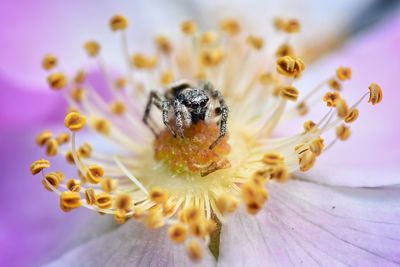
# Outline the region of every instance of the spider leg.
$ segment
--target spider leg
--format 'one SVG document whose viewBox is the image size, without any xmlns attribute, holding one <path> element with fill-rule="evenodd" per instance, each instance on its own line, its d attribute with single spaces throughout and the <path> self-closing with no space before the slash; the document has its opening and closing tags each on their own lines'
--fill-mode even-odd
<svg viewBox="0 0 400 267">
<path fill-rule="evenodd" d="M 212 149 L 217 145 L 226 134 L 227 130 L 227 123 L 229 111 L 228 107 L 223 96 L 219 91 L 214 89 L 212 84 L 210 82 L 206 82 L 202 84 L 203 90 L 204 90 L 209 93 L 211 97 L 219 102 L 219 108 L 218 106 L 215 112 L 221 116 L 220 123 L 219 121 L 220 132 L 218 138 L 211 144 L 209 148 Z"/>
<path fill-rule="evenodd" d="M 169 132 L 175 137 L 176 137 L 176 133 L 175 132 L 171 127 L 170 123 L 169 122 L 169 118 L 170 102 L 166 100 L 163 100 L 161 104 L 162 112 L 162 116 L 163 122 Z"/>
<path fill-rule="evenodd" d="M 154 104 L 157 108 L 161 109 L 161 104 L 163 99 L 164 98 L 155 91 L 151 91 L 146 106 L 143 118 L 142 119 L 143 123 L 149 128 L 156 137 L 158 137 L 158 134 L 154 128 L 150 125 L 148 121 L 150 117 L 150 113 L 152 105 Z"/>
<path fill-rule="evenodd" d="M 176 129 L 178 133 L 181 138 L 184 138 L 184 134 L 183 121 L 184 117 L 182 109 L 182 104 L 178 101 L 180 100 L 174 100 L 173 107 L 175 115 L 176 123 Z"/>
</svg>

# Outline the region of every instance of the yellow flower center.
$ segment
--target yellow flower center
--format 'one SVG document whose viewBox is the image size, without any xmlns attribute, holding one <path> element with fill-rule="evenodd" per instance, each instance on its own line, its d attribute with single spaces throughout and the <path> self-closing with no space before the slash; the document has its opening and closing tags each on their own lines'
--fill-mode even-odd
<svg viewBox="0 0 400 267">
<path fill-rule="evenodd" d="M 177 174 L 186 173 L 199 173 L 203 176 L 219 169 L 229 167 L 230 163 L 226 157 L 232 149 L 228 143 L 228 136 L 225 136 L 217 146 L 212 150 L 208 148 L 218 136 L 219 132 L 218 124 L 212 123 L 199 122 L 184 130 L 184 134 L 185 138 L 174 137 L 165 129 L 160 133 L 158 138 L 154 142 L 154 155 L 155 159 L 166 164 L 171 171 Z"/>
</svg>

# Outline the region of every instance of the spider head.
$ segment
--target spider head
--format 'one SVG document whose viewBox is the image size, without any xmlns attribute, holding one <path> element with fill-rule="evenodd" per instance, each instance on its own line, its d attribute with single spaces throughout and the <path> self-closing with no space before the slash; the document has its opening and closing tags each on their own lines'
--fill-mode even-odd
<svg viewBox="0 0 400 267">
<path fill-rule="evenodd" d="M 209 101 L 209 97 L 207 95 L 203 90 L 197 89 L 186 89 L 181 92 L 180 97 L 182 104 L 186 106 L 189 111 L 189 112 L 199 114 L 205 113 L 207 109 Z"/>
</svg>

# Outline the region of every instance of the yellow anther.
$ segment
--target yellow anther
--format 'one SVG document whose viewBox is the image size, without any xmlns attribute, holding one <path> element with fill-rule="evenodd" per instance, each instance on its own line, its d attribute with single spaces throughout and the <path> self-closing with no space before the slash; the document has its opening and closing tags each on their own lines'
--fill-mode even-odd
<svg viewBox="0 0 400 267">
<path fill-rule="evenodd" d="M 299 167 L 300 171 L 305 172 L 307 171 L 313 167 L 316 161 L 316 155 L 312 152 L 309 150 L 307 150 L 299 155 Z"/>
<path fill-rule="evenodd" d="M 152 188 L 149 193 L 150 200 L 158 204 L 165 204 L 168 199 L 168 195 L 169 195 L 167 191 L 161 188 L 155 187 L 156 188 Z"/>
<path fill-rule="evenodd" d="M 282 86 L 280 90 L 280 96 L 285 99 L 291 101 L 296 101 L 298 97 L 299 93 L 298 89 L 297 89 L 293 86 L 285 85 L 287 86 Z"/>
<path fill-rule="evenodd" d="M 296 107 L 297 110 L 299 115 L 302 116 L 306 116 L 304 115 L 308 114 L 309 110 L 308 105 L 303 101 L 299 103 Z"/>
<path fill-rule="evenodd" d="M 123 224 L 125 223 L 127 218 L 126 211 L 122 210 L 117 210 L 116 212 L 115 210 L 114 217 L 115 221 L 119 224 Z"/>
<path fill-rule="evenodd" d="M 77 84 L 81 84 L 85 82 L 86 80 L 86 72 L 83 70 L 79 70 L 75 76 L 74 78 L 74 82 Z"/>
<path fill-rule="evenodd" d="M 289 44 L 285 43 L 281 45 L 280 45 L 277 50 L 275 54 L 277 58 L 283 57 L 286 56 L 294 57 L 294 50 L 292 46 Z"/>
<path fill-rule="evenodd" d="M 198 242 L 199 241 L 193 240 L 192 240 L 188 242 L 187 247 L 187 251 L 189 256 L 191 260 L 196 262 L 201 260 L 203 257 L 203 252 L 202 248 Z"/>
<path fill-rule="evenodd" d="M 219 37 L 217 33 L 213 31 L 209 31 L 201 34 L 200 39 L 200 43 L 203 45 L 211 45 L 217 42 Z"/>
<path fill-rule="evenodd" d="M 351 79 L 352 75 L 352 71 L 351 68 L 345 67 L 339 67 L 336 71 L 336 75 L 339 80 L 343 81 Z"/>
<path fill-rule="evenodd" d="M 257 203 L 259 207 L 262 207 L 267 200 L 268 198 L 268 193 L 265 187 L 264 186 L 260 186 L 256 184 L 251 180 L 242 185 L 241 190 L 241 195 L 243 200 L 247 205 L 250 204 Z"/>
<path fill-rule="evenodd" d="M 264 72 L 266 73 L 262 73 L 259 78 L 260 83 L 264 85 L 278 84 L 280 82 L 279 78 L 275 76 L 275 75 L 270 72 Z"/>
<path fill-rule="evenodd" d="M 171 200 L 171 197 L 167 202 L 163 204 L 163 214 L 165 217 L 169 217 L 173 215 L 175 212 L 176 204 L 177 204 L 175 200 Z"/>
<path fill-rule="evenodd" d="M 112 199 L 113 199 L 111 195 L 107 193 L 101 193 L 97 195 L 96 194 L 95 200 L 95 204 L 98 208 L 103 209 L 108 209 L 112 207 Z"/>
<path fill-rule="evenodd" d="M 305 132 L 309 132 L 310 131 L 316 126 L 316 123 L 310 120 L 309 120 L 305 122 L 304 121 L 303 127 Z"/>
<path fill-rule="evenodd" d="M 133 203 L 131 195 L 127 193 L 121 193 L 117 195 L 115 199 L 115 205 L 116 209 L 125 211 L 129 211 L 132 210 L 133 206 L 134 206 Z"/>
<path fill-rule="evenodd" d="M 312 152 L 317 156 L 319 156 L 322 152 L 324 148 L 324 140 L 320 137 L 310 143 L 309 147 L 311 151 Z"/>
<path fill-rule="evenodd" d="M 168 230 L 168 235 L 170 238 L 172 240 L 178 244 L 179 244 L 185 241 L 187 237 L 188 233 L 187 225 L 186 227 L 183 223 L 179 223 L 172 225 Z"/>
<path fill-rule="evenodd" d="M 356 108 L 355 108 L 345 117 L 344 121 L 347 123 L 351 123 L 357 120 L 357 119 L 359 115 L 359 110 Z"/>
<path fill-rule="evenodd" d="M 112 103 L 111 102 L 110 108 L 111 112 L 115 114 L 116 115 L 123 115 L 126 111 L 126 107 L 123 101 L 119 100 L 117 100 Z"/>
<path fill-rule="evenodd" d="M 274 25 L 276 29 L 287 33 L 295 33 L 299 32 L 301 27 L 300 23 L 297 19 L 289 18 L 291 19 L 276 18 L 274 21 Z"/>
<path fill-rule="evenodd" d="M 30 167 L 30 172 L 31 170 L 32 175 L 35 175 L 42 171 L 43 169 L 51 167 L 50 166 L 50 162 L 48 160 L 42 159 L 40 159 L 33 162 Z"/>
<path fill-rule="evenodd" d="M 282 74 L 282 75 L 290 77 L 299 77 L 302 72 L 303 72 L 305 68 L 305 64 L 304 63 L 301 59 L 292 57 L 290 56 L 286 56 L 279 58 L 277 61 L 277 69 L 278 73 Z"/>
<path fill-rule="evenodd" d="M 114 15 L 111 19 L 109 24 L 112 31 L 114 31 L 125 30 L 128 26 L 128 21 L 126 17 L 120 14 Z"/>
<path fill-rule="evenodd" d="M 77 102 L 79 103 L 80 102 L 85 98 L 85 92 L 84 88 L 80 87 L 75 87 L 71 89 L 70 94 L 71 98 Z"/>
<path fill-rule="evenodd" d="M 197 30 L 197 24 L 194 22 L 190 20 L 188 20 L 181 23 L 181 29 L 182 33 L 187 34 L 185 35 L 190 35 L 194 34 Z"/>
<path fill-rule="evenodd" d="M 38 135 L 37 134 L 36 141 L 37 145 L 42 146 L 44 146 L 53 136 L 52 132 L 47 130 L 46 130 L 42 132 Z"/>
<path fill-rule="evenodd" d="M 57 58 L 53 55 L 52 54 L 48 54 L 47 56 L 46 54 L 42 61 L 42 67 L 46 70 L 51 70 L 56 67 L 58 62 Z"/>
<path fill-rule="evenodd" d="M 139 220 L 143 218 L 144 214 L 144 210 L 140 207 L 134 207 L 134 211 L 133 216 L 134 219 Z"/>
<path fill-rule="evenodd" d="M 85 125 L 86 123 L 86 117 L 77 112 L 71 112 L 67 114 L 64 121 L 65 126 L 74 132 L 77 131 L 81 130 Z"/>
<path fill-rule="evenodd" d="M 347 104 L 345 100 L 341 98 L 336 101 L 336 108 L 338 116 L 338 117 L 343 118 L 345 118 L 349 113 L 349 109 Z"/>
<path fill-rule="evenodd" d="M 188 224 L 195 222 L 203 217 L 202 211 L 197 207 L 193 206 L 190 206 L 186 208 L 181 212 L 180 220 L 185 223 L 190 223 Z"/>
<path fill-rule="evenodd" d="M 92 41 L 88 41 L 84 44 L 84 48 L 89 57 L 96 57 L 99 53 L 101 48 L 99 43 L 95 41 L 91 40 Z"/>
<path fill-rule="evenodd" d="M 161 35 L 157 35 L 155 39 L 155 42 L 157 47 L 159 51 L 165 54 L 169 54 L 171 53 L 173 48 L 170 40 L 167 36 Z"/>
<path fill-rule="evenodd" d="M 56 139 L 59 145 L 65 144 L 69 142 L 70 138 L 70 137 L 69 133 L 65 132 L 61 133 L 57 136 L 57 138 Z"/>
<path fill-rule="evenodd" d="M 208 229 L 208 224 L 206 219 L 202 219 L 202 220 L 197 221 L 190 224 L 190 228 L 192 235 L 199 237 L 204 237 L 209 234 Z"/>
<path fill-rule="evenodd" d="M 157 66 L 158 62 L 158 58 L 156 56 L 152 57 L 145 56 L 145 55 L 141 53 L 137 53 L 133 55 L 131 60 L 132 60 L 133 67 L 134 66 L 139 69 L 152 69 Z"/>
<path fill-rule="evenodd" d="M 93 150 L 91 145 L 88 143 L 84 143 L 80 148 L 79 146 L 78 152 L 79 156 L 81 156 L 85 158 L 87 158 L 91 157 L 92 151 Z"/>
<path fill-rule="evenodd" d="M 238 207 L 238 201 L 235 197 L 230 194 L 224 193 L 226 194 L 222 194 L 217 197 L 216 202 L 217 207 L 222 214 L 234 212 Z"/>
<path fill-rule="evenodd" d="M 341 84 L 337 79 L 333 78 L 329 80 L 328 83 L 329 87 L 334 90 L 339 91 L 342 89 L 342 85 Z"/>
<path fill-rule="evenodd" d="M 53 186 L 53 187 L 57 189 L 60 183 L 63 179 L 64 178 L 62 173 L 58 172 L 51 172 L 47 174 L 46 173 L 45 177 L 42 182 L 45 188 L 50 191 L 54 191 L 53 190 L 49 185 L 49 184 Z"/>
<path fill-rule="evenodd" d="M 217 226 L 216 222 L 211 219 L 207 219 L 202 222 L 205 223 L 206 231 L 207 234 L 210 234 L 214 232 L 217 228 Z"/>
<path fill-rule="evenodd" d="M 50 74 L 47 78 L 48 83 L 51 88 L 55 90 L 59 90 L 64 88 L 67 84 L 68 83 L 67 78 L 63 73 L 59 72 L 55 72 L 55 73 Z"/>
<path fill-rule="evenodd" d="M 369 97 L 369 101 L 367 101 L 373 104 L 371 105 L 374 105 L 380 103 L 382 99 L 382 91 L 381 87 L 377 84 L 375 83 L 371 83 L 369 87 L 370 94 Z"/>
<path fill-rule="evenodd" d="M 127 83 L 127 82 L 126 78 L 122 77 L 123 78 L 118 78 L 115 83 L 115 86 L 116 88 L 121 90 L 125 88 Z"/>
<path fill-rule="evenodd" d="M 101 180 L 101 187 L 103 190 L 104 191 L 109 193 L 116 190 L 118 186 L 118 180 L 115 180 L 108 177 L 106 177 Z"/>
<path fill-rule="evenodd" d="M 290 33 L 297 33 L 299 32 L 301 27 L 300 22 L 296 19 L 288 19 L 285 24 L 284 29 L 285 32 Z"/>
<path fill-rule="evenodd" d="M 51 156 L 55 156 L 57 154 L 58 150 L 58 143 L 56 139 L 52 138 L 47 142 L 46 147 L 46 155 Z"/>
<path fill-rule="evenodd" d="M 223 19 L 220 23 L 220 30 L 232 36 L 236 35 L 240 33 L 241 27 L 239 23 L 236 19 L 230 18 L 225 18 L 227 19 Z"/>
<path fill-rule="evenodd" d="M 78 180 L 74 179 L 70 179 L 69 181 L 68 179 L 67 186 L 68 190 L 75 192 L 80 192 L 81 188 L 81 182 Z"/>
<path fill-rule="evenodd" d="M 283 165 L 278 165 L 280 166 L 275 166 L 270 169 L 269 171 L 272 179 L 276 180 L 276 181 L 284 183 L 284 182 L 288 181 L 289 177 L 289 174 L 287 168 Z"/>
<path fill-rule="evenodd" d="M 251 35 L 247 37 L 247 40 L 246 40 L 249 45 L 256 50 L 261 50 L 263 48 L 264 44 L 264 39 L 262 37 L 253 35 Z"/>
<path fill-rule="evenodd" d="M 73 156 L 72 151 L 68 150 L 70 151 L 67 151 L 65 157 L 67 162 L 71 164 L 75 164 L 75 162 Z M 79 159 L 79 154 L 78 157 Z"/>
<path fill-rule="evenodd" d="M 310 150 L 309 147 L 310 146 L 306 143 L 301 143 L 299 144 L 294 147 L 294 151 L 299 155 L 301 155 L 301 154 L 306 152 Z"/>
<path fill-rule="evenodd" d="M 93 188 L 89 188 L 87 189 L 86 189 L 84 193 L 85 195 L 86 203 L 89 205 L 94 205 L 96 200 L 96 196 L 95 191 Z"/>
<path fill-rule="evenodd" d="M 262 160 L 265 164 L 272 165 L 276 165 L 283 164 L 284 162 L 284 156 L 281 154 L 277 152 L 268 152 L 266 153 L 265 153 Z"/>
<path fill-rule="evenodd" d="M 279 30 L 283 30 L 285 25 L 285 20 L 283 19 L 284 18 L 279 17 L 275 18 L 273 23 L 276 29 Z"/>
<path fill-rule="evenodd" d="M 94 118 L 92 122 L 92 127 L 99 133 L 105 135 L 109 135 L 111 131 L 111 125 L 109 121 L 107 119 L 103 118 Z"/>
<path fill-rule="evenodd" d="M 174 78 L 173 72 L 170 70 L 164 70 L 166 71 L 162 72 L 160 82 L 163 86 L 167 86 L 169 84 L 173 82 Z"/>
<path fill-rule="evenodd" d="M 90 183 L 94 184 L 98 184 L 103 176 L 104 176 L 104 170 L 101 166 L 95 165 L 91 165 L 93 166 L 89 166 L 86 173 L 86 177 Z"/>
<path fill-rule="evenodd" d="M 80 199 L 80 194 L 76 192 L 64 191 L 66 192 L 62 192 L 60 196 L 60 205 L 61 209 L 65 212 L 67 212 L 73 209 L 79 208 L 82 204 L 81 197 Z"/>
<path fill-rule="evenodd" d="M 149 211 L 147 216 L 144 218 L 144 222 L 145 226 L 149 228 L 149 229 L 153 229 L 162 228 L 160 227 L 164 226 L 164 218 L 160 209 L 153 209 Z"/>
<path fill-rule="evenodd" d="M 336 128 L 336 135 L 340 140 L 344 141 L 348 139 L 350 137 L 351 133 L 350 128 L 342 124 Z"/>
<path fill-rule="evenodd" d="M 248 201 L 250 202 L 246 203 L 246 209 L 249 214 L 255 215 L 262 209 L 263 205 L 255 201 Z"/>
<path fill-rule="evenodd" d="M 210 67 L 214 67 L 220 64 L 224 58 L 224 51 L 220 48 L 216 48 L 214 49 L 206 50 L 201 52 L 200 57 L 200 62 L 201 62 L 203 66 Z"/>
<path fill-rule="evenodd" d="M 251 179 L 252 182 L 258 186 L 264 186 L 269 179 L 272 178 L 272 173 L 270 168 L 266 169 L 264 169 L 254 172 L 250 179 Z"/>
<path fill-rule="evenodd" d="M 327 105 L 329 107 L 336 107 L 337 100 L 342 98 L 338 92 L 328 92 L 324 95 L 323 100 Z"/>
</svg>

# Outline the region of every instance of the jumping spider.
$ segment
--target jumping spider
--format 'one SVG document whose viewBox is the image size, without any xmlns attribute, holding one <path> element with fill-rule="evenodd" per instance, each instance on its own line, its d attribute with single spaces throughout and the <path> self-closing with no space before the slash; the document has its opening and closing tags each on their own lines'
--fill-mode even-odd
<svg viewBox="0 0 400 267">
<path fill-rule="evenodd" d="M 157 138 L 158 134 L 148 122 L 152 105 L 154 104 L 158 109 L 162 111 L 162 119 L 164 124 L 170 133 L 175 137 L 177 136 L 176 132 L 172 128 L 170 124 L 169 112 L 172 110 L 175 117 L 176 131 L 181 138 L 184 138 L 184 126 L 187 127 L 200 121 L 206 121 L 211 117 L 213 112 L 216 116 L 220 116 L 219 125 L 220 130 L 218 138 L 208 148 L 213 149 L 225 135 L 227 130 L 228 108 L 222 95 L 218 90 L 215 90 L 210 82 L 202 82 L 199 86 L 195 87 L 184 81 L 180 81 L 167 86 L 167 92 L 163 95 L 155 91 L 151 91 L 146 107 L 143 118 L 143 122 L 147 125 Z M 219 102 L 219 107 L 214 109 L 210 99 Z"/>
</svg>

